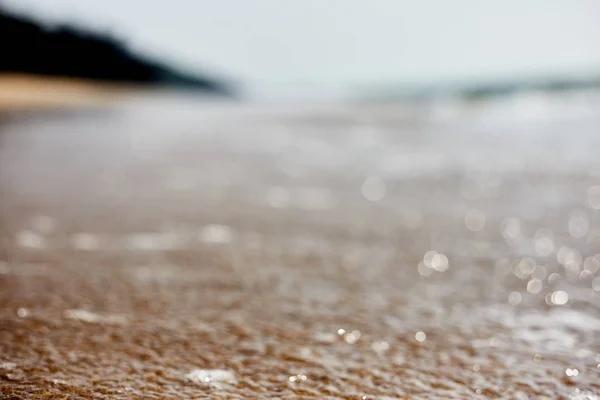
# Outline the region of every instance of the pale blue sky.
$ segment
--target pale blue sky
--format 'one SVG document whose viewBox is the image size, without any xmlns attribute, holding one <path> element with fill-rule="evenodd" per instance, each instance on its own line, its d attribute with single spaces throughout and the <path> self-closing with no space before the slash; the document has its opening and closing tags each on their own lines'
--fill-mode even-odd
<svg viewBox="0 0 600 400">
<path fill-rule="evenodd" d="M 59 21 L 74 20 L 95 28 L 109 28 L 128 38 L 133 48 L 174 60 L 187 67 L 200 66 L 236 77 L 256 88 L 283 88 L 303 86 L 338 88 L 384 82 L 407 83 L 434 83 L 477 78 L 489 79 L 556 74 L 582 74 L 600 71 L 600 0 L 168 0 L 3 0 L 9 4 Z"/>
</svg>

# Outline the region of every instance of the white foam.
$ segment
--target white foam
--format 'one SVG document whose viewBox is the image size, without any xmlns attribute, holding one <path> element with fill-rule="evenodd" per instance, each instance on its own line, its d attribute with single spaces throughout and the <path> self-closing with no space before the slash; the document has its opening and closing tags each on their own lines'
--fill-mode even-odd
<svg viewBox="0 0 600 400">
<path fill-rule="evenodd" d="M 185 380 L 190 381 L 188 382 L 207 384 L 218 387 L 223 383 L 233 383 L 236 381 L 235 376 L 232 372 L 224 370 L 210 369 L 194 369 L 185 375 Z"/>
<path fill-rule="evenodd" d="M 73 248 L 80 250 L 96 250 L 99 246 L 99 241 L 98 237 L 92 234 L 86 233 L 79 233 L 74 235 L 71 239 L 72 244 Z"/>
<path fill-rule="evenodd" d="M 15 369 L 17 366 L 17 364 L 13 362 L 1 362 L 0 365 L 0 369 L 9 370 Z"/>
<path fill-rule="evenodd" d="M 156 251 L 171 250 L 181 248 L 183 245 L 183 239 L 176 234 L 167 232 L 163 233 L 149 233 L 141 232 L 139 233 L 135 233 L 126 238 L 126 246 L 129 250 L 144 251 Z"/>
<path fill-rule="evenodd" d="M 124 316 L 116 315 L 102 315 L 85 310 L 77 309 L 73 309 L 69 310 L 66 310 L 63 314 L 66 319 L 78 320 L 89 323 L 107 324 L 116 325 L 121 325 L 126 324 L 127 320 Z"/>
<path fill-rule="evenodd" d="M 569 309 L 558 309 L 545 313 L 533 312 L 520 315 L 514 320 L 514 338 L 526 342 L 533 349 L 537 351 L 560 351 L 571 352 L 577 344 L 579 340 L 579 335 L 573 332 L 596 332 L 600 331 L 600 320 L 588 314 Z"/>
<path fill-rule="evenodd" d="M 233 230 L 229 226 L 218 224 L 212 224 L 208 225 L 201 229 L 199 236 L 200 241 L 209 244 L 221 244 L 230 243 L 233 239 Z"/>
<path fill-rule="evenodd" d="M 38 234 L 31 231 L 25 230 L 18 233 L 16 237 L 16 241 L 19 246 L 32 249 L 42 249 L 46 247 L 46 242 L 44 238 Z"/>
</svg>

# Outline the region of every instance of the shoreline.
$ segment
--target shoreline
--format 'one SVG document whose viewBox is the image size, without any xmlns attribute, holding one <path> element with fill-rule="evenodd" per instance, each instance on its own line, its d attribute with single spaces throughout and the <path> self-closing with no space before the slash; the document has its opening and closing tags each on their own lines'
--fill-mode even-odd
<svg viewBox="0 0 600 400">
<path fill-rule="evenodd" d="M 125 98 L 127 94 L 140 93 L 150 89 L 133 85 L 106 83 L 78 78 L 56 77 L 15 73 L 1 73 L 0 78 L 0 112 L 55 110 L 94 107 L 105 105 L 116 100 Z"/>
<path fill-rule="evenodd" d="M 446 398 L 592 398 L 600 389 L 599 349 L 600 315 L 594 307 L 600 296 L 599 174 L 599 114 L 548 107 L 524 124 L 519 114 L 503 113 L 486 120 L 468 111 L 454 119 L 425 120 L 418 126 L 399 117 L 395 107 L 380 109 L 373 105 L 273 106 L 201 107 L 174 99 L 150 98 L 136 105 L 128 93 L 124 109 L 92 118 L 35 119 L 3 125 L 0 137 L 1 248 L 0 255 L 0 397 L 21 399 L 104 398 L 118 399 L 247 398 L 415 399 Z"/>
</svg>

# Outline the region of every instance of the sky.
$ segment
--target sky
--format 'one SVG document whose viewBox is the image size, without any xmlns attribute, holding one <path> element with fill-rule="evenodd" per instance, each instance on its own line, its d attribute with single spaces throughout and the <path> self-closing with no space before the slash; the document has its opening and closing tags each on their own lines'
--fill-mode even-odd
<svg viewBox="0 0 600 400">
<path fill-rule="evenodd" d="M 291 89 L 320 90 L 365 87 L 388 84 L 400 85 L 439 84 L 459 81 L 488 80 L 600 73 L 600 0 L 168 0 L 0 0 L 12 7 L 52 21 L 71 22 L 94 29 L 107 30 L 127 39 L 132 48 L 145 54 L 165 58 L 193 71 L 206 70 L 234 78 L 253 90 L 282 90 Z"/>
</svg>

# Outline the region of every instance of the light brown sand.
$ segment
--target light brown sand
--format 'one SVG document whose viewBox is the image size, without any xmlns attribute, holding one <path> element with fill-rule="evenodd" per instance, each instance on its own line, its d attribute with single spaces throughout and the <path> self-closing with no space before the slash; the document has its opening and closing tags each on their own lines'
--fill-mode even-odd
<svg viewBox="0 0 600 400">
<path fill-rule="evenodd" d="M 436 124 L 428 112 L 408 121 L 399 107 L 342 106 L 280 109 L 243 107 L 195 108 L 181 104 L 75 118 L 8 121 L 0 130 L 0 181 L 2 236 L 0 262 L 0 397 L 10 399 L 188 399 L 364 399 L 596 399 L 600 389 L 600 294 L 592 288 L 598 280 L 600 196 L 590 188 L 600 184 L 596 151 L 600 145 L 596 132 L 600 121 L 594 113 L 561 120 L 557 111 L 523 124 L 511 113 L 492 123 L 470 115 Z"/>
<path fill-rule="evenodd" d="M 94 107 L 108 104 L 124 97 L 129 94 L 143 90 L 130 85 L 122 85 L 102 84 L 84 79 L 48 77 L 32 75 L 1 73 L 0 78 L 0 111 L 27 111 L 45 109 L 65 109 Z"/>
</svg>

